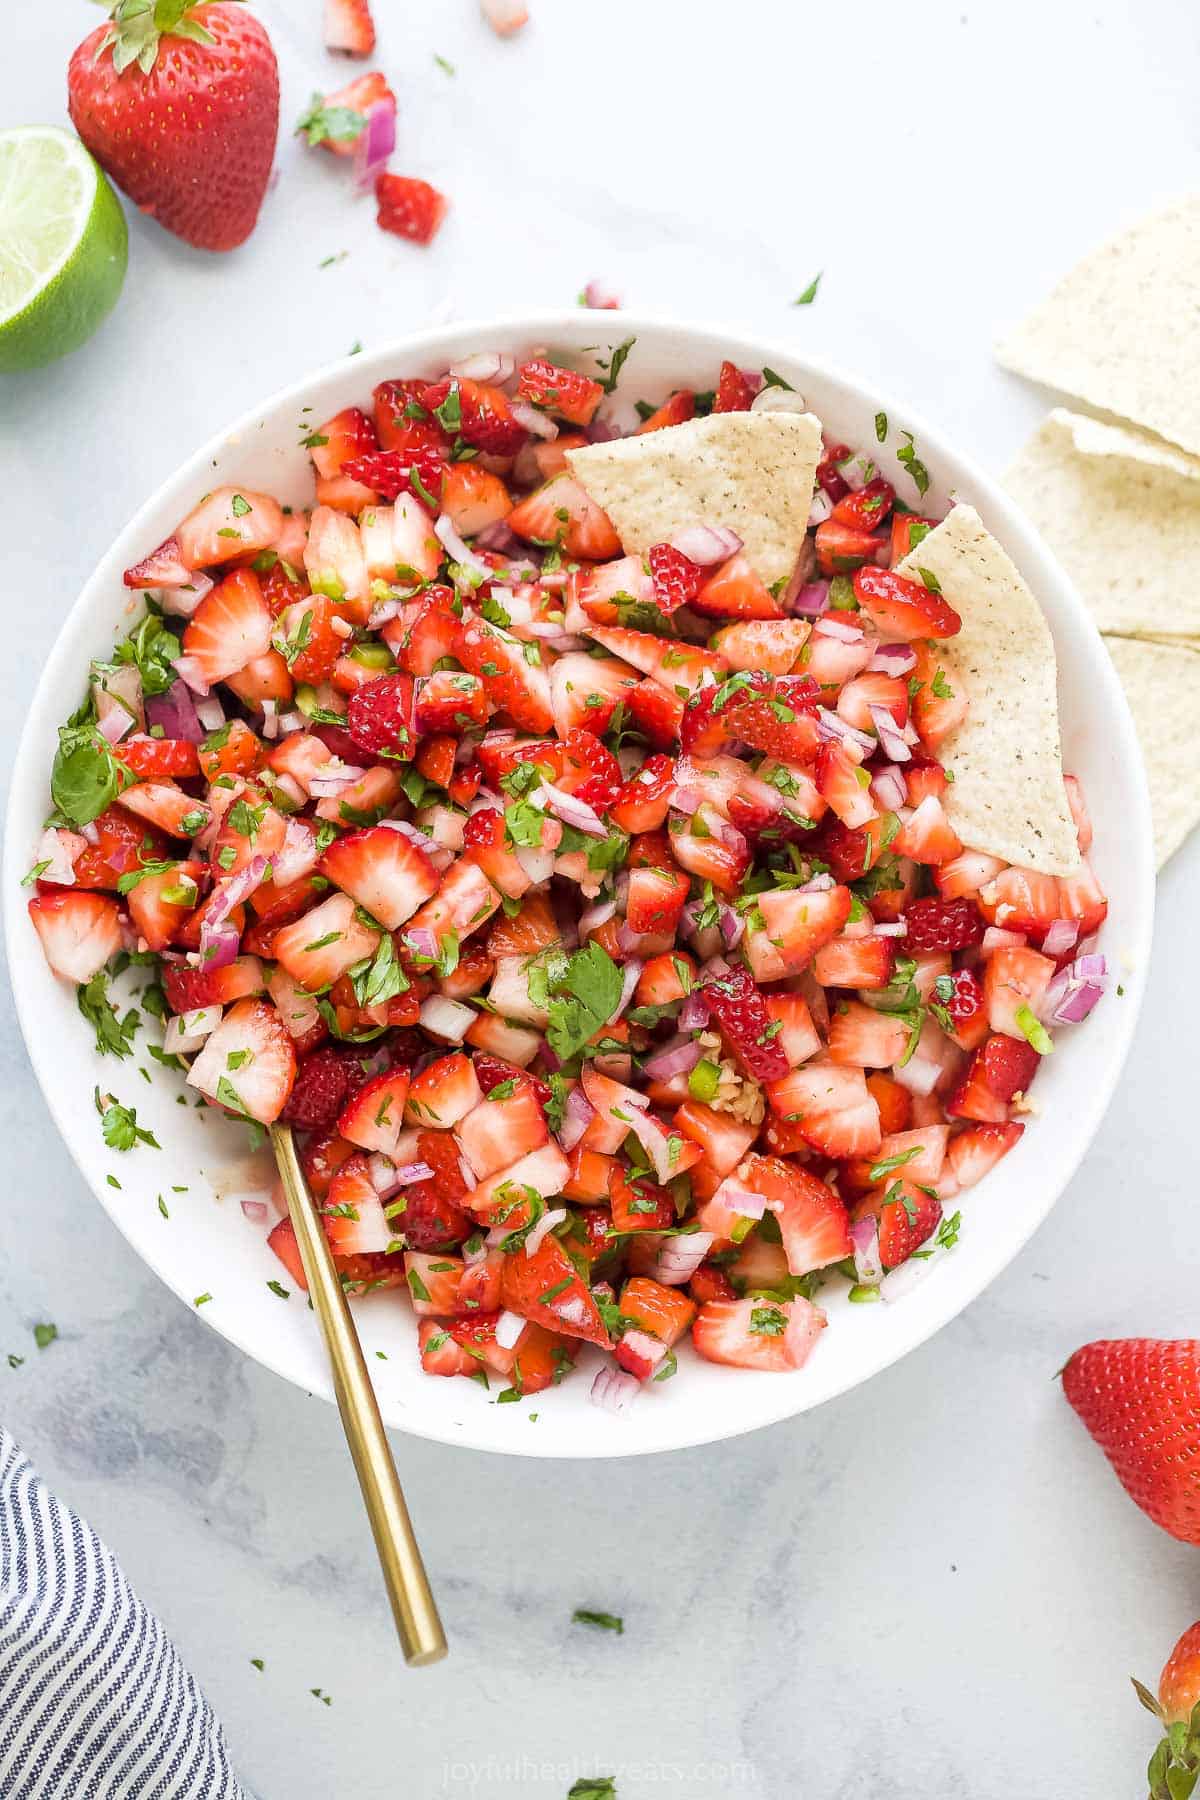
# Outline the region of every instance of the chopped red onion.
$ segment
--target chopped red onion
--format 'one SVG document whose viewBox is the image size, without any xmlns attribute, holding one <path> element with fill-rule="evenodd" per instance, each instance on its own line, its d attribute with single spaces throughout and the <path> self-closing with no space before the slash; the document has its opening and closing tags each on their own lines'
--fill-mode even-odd
<svg viewBox="0 0 1200 1800">
<path fill-rule="evenodd" d="M 201 661 L 194 655 L 182 653 L 170 660 L 178 675 L 193 693 L 202 697 L 207 696 L 210 690 L 210 684 L 205 681 Z"/>
<path fill-rule="evenodd" d="M 795 889 L 796 892 L 820 892 L 829 891 L 837 885 L 832 875 L 827 872 L 819 872 Z"/>
<path fill-rule="evenodd" d="M 643 1066 L 646 1074 L 657 1080 L 669 1081 L 675 1077 L 689 1073 L 704 1053 L 697 1040 L 677 1037 L 646 1060 Z"/>
<path fill-rule="evenodd" d="M 591 806 L 556 786 L 543 782 L 533 798 L 534 802 L 551 811 L 563 822 L 588 835 L 600 838 L 608 837 L 608 829 Z"/>
<path fill-rule="evenodd" d="M 434 532 L 454 562 L 467 574 L 472 574 L 485 581 L 489 579 L 494 571 L 471 551 L 447 514 L 441 513 L 434 523 Z M 472 585 L 468 582 L 464 582 L 468 588 Z"/>
<path fill-rule="evenodd" d="M 703 1030 L 708 1022 L 710 1010 L 708 1005 L 699 989 L 694 989 L 685 998 L 678 1017 L 678 1023 L 683 1030 L 692 1031 Z"/>
<path fill-rule="evenodd" d="M 745 1184 L 737 1180 L 735 1175 L 730 1175 L 720 1182 L 712 1197 L 714 1203 L 747 1218 L 761 1219 L 768 1206 L 764 1195 L 748 1188 Z"/>
<path fill-rule="evenodd" d="M 493 351 L 480 351 L 449 365 L 448 374 L 457 379 L 464 379 L 487 384 L 502 384 L 510 379 L 515 371 L 515 360 L 510 354 Z"/>
<path fill-rule="evenodd" d="M 546 441 L 553 441 L 559 435 L 559 427 L 547 414 L 526 401 L 514 400 L 510 402 L 509 410 L 516 422 L 533 435 Z"/>
<path fill-rule="evenodd" d="M 265 1223 L 268 1216 L 269 1210 L 267 1202 L 260 1200 L 242 1199 L 240 1204 L 244 1217 L 250 1222 L 256 1224 Z"/>
<path fill-rule="evenodd" d="M 225 721 L 225 713 L 220 697 L 210 694 L 196 699 L 195 704 L 196 716 L 206 732 L 216 731 Z"/>
<path fill-rule="evenodd" d="M 565 1221 L 568 1215 L 565 1207 L 557 1207 L 547 1210 L 527 1234 L 524 1243 L 525 1254 L 529 1257 L 534 1256 L 544 1240 L 555 1226 Z"/>
<path fill-rule="evenodd" d="M 864 642 L 865 634 L 861 626 L 854 625 L 847 620 L 832 614 L 825 613 L 814 628 L 816 633 L 847 644 L 860 645 Z"/>
<path fill-rule="evenodd" d="M 891 937 L 899 938 L 907 934 L 907 922 L 903 919 L 875 925 L 869 935 L 886 938 Z"/>
<path fill-rule="evenodd" d="M 575 1086 L 568 1095 L 564 1107 L 562 1124 L 557 1135 L 564 1150 L 572 1150 L 583 1136 L 594 1115 L 594 1110 L 579 1086 Z"/>
<path fill-rule="evenodd" d="M 223 1009 L 219 1006 L 208 1006 L 172 1016 L 167 1020 L 164 1032 L 163 1050 L 165 1054 L 186 1055 L 199 1050 L 221 1021 Z"/>
<path fill-rule="evenodd" d="M 80 827 L 80 834 L 86 842 L 94 847 L 99 845 L 100 839 L 99 830 L 94 822 L 90 822 Z"/>
<path fill-rule="evenodd" d="M 591 1402 L 615 1413 L 625 1412 L 640 1391 L 640 1385 L 634 1376 L 625 1371 L 606 1365 L 597 1372 L 589 1395 Z"/>
<path fill-rule="evenodd" d="M 1059 919 L 1052 922 L 1047 930 L 1041 947 L 1043 954 L 1056 959 L 1074 949 L 1078 941 L 1079 933 L 1079 925 L 1075 920 Z"/>
<path fill-rule="evenodd" d="M 911 753 L 889 708 L 881 703 L 869 703 L 868 712 L 877 733 L 880 746 L 895 764 L 911 760 Z"/>
<path fill-rule="evenodd" d="M 475 539 L 476 547 L 506 555 L 525 548 L 521 540 L 513 533 L 506 520 L 501 519 L 495 521 L 476 534 Z"/>
<path fill-rule="evenodd" d="M 260 728 L 262 737 L 269 742 L 277 739 L 279 728 L 278 702 L 272 698 L 266 698 L 261 702 L 262 720 Z"/>
<path fill-rule="evenodd" d="M 353 168 L 355 185 L 359 192 L 365 192 L 373 186 L 378 175 L 383 172 L 395 148 L 396 138 L 396 105 L 394 97 L 389 94 L 386 98 L 381 98 L 372 102 L 365 110 L 365 124 L 355 139 Z"/>
<path fill-rule="evenodd" d="M 787 389 L 773 383 L 762 388 L 752 402 L 749 410 L 753 413 L 768 411 L 803 413 L 808 411 L 807 403 L 803 395 L 791 389 Z"/>
<path fill-rule="evenodd" d="M 652 1271 L 652 1278 L 667 1286 L 681 1286 L 687 1283 L 708 1254 L 715 1239 L 713 1233 L 698 1231 L 693 1233 L 681 1233 L 665 1236 L 661 1243 L 657 1261 Z"/>
<path fill-rule="evenodd" d="M 333 757 L 321 765 L 308 777 L 309 791 L 312 796 L 319 798 L 337 797 L 362 779 L 366 773 L 365 767 L 344 764 L 338 757 Z"/>
<path fill-rule="evenodd" d="M 1039 1011 L 1042 1018 L 1059 1025 L 1077 1023 L 1085 1019 L 1106 991 L 1108 974 L 1106 958 L 1102 955 L 1088 954 L 1078 958 L 1054 977 L 1044 994 Z"/>
<path fill-rule="evenodd" d="M 308 797 L 298 782 L 290 775 L 286 773 L 275 777 L 274 786 L 282 794 L 297 808 L 301 808 L 306 804 Z"/>
<path fill-rule="evenodd" d="M 160 727 L 165 738 L 200 743 L 206 735 L 191 692 L 182 680 L 176 680 L 165 693 L 146 696 L 145 711 L 148 725 Z"/>
<path fill-rule="evenodd" d="M 823 708 L 817 708 L 817 721 L 819 735 L 825 738 L 838 740 L 848 745 L 854 745 L 867 754 L 874 752 L 877 746 L 875 738 L 850 726 L 838 715 Z"/>
<path fill-rule="evenodd" d="M 527 1320 L 522 1316 L 506 1309 L 499 1314 L 495 1328 L 495 1340 L 498 1347 L 507 1350 L 514 1349 L 527 1324 Z"/>
<path fill-rule="evenodd" d="M 698 788 L 683 786 L 674 790 L 671 796 L 671 804 L 676 810 L 690 815 L 694 814 L 705 801 L 706 797 Z"/>
<path fill-rule="evenodd" d="M 884 1277 L 878 1241 L 878 1223 L 874 1216 L 867 1216 L 852 1223 L 850 1227 L 850 1233 L 854 1248 L 853 1253 L 857 1282 L 865 1286 L 878 1286 Z"/>
<path fill-rule="evenodd" d="M 609 920 L 616 910 L 616 899 L 610 899 L 594 904 L 586 909 L 581 915 L 578 922 L 578 930 L 580 938 L 585 938 Z"/>
<path fill-rule="evenodd" d="M 729 560 L 743 548 L 743 539 L 729 527 L 694 524 L 679 528 L 668 541 L 670 545 L 699 566 L 707 567 Z"/>
<path fill-rule="evenodd" d="M 832 514 L 834 502 L 819 486 L 813 493 L 807 524 L 810 530 L 814 529 L 828 520 Z"/>
<path fill-rule="evenodd" d="M 720 902 L 718 910 L 718 923 L 724 945 L 727 950 L 735 948 L 745 933 L 745 918 L 726 902 Z"/>
<path fill-rule="evenodd" d="M 436 961 L 439 953 L 437 938 L 431 927 L 415 927 L 405 930 L 404 935 L 406 942 L 415 956 L 431 963 Z"/>
<path fill-rule="evenodd" d="M 630 957 L 623 967 L 621 995 L 616 1008 L 607 1021 L 608 1025 L 614 1023 L 622 1017 L 631 1001 L 643 968 L 643 962 L 635 957 Z"/>
<path fill-rule="evenodd" d="M 371 630 L 379 630 L 384 625 L 399 617 L 410 596 L 398 595 L 375 603 L 371 609 L 368 620 L 368 625 Z"/>
<path fill-rule="evenodd" d="M 916 654 L 911 644 L 902 642 L 879 645 L 867 667 L 868 672 L 877 672 L 897 678 L 907 674 L 916 666 Z"/>
<path fill-rule="evenodd" d="M 907 783 L 902 771 L 891 763 L 878 769 L 872 777 L 870 791 L 875 800 L 884 811 L 897 811 L 905 805 L 907 800 Z"/>
<path fill-rule="evenodd" d="M 851 491 L 859 491 L 875 478 L 877 471 L 874 462 L 868 457 L 852 452 L 845 459 L 835 464 L 835 468 Z"/>
<path fill-rule="evenodd" d="M 206 972 L 226 967 L 237 957 L 240 947 L 240 935 L 235 925 L 228 921 L 212 927 L 206 917 L 201 926 L 201 942 L 199 951 L 188 957 L 189 961 Z"/>
<path fill-rule="evenodd" d="M 541 885 L 553 875 L 556 845 L 561 838 L 561 830 L 556 824 L 555 829 L 558 833 L 553 845 L 549 844 L 541 849 L 525 846 L 517 846 L 514 853 L 523 871 L 533 885 Z M 550 831 L 548 826 L 545 833 L 549 837 Z"/>
<path fill-rule="evenodd" d="M 638 1110 L 631 1115 L 629 1127 L 649 1159 L 659 1183 L 665 1187 L 678 1172 L 670 1154 L 671 1138 L 662 1125 L 647 1111 Z M 680 1142 L 676 1133 L 675 1143 Z"/>
<path fill-rule="evenodd" d="M 802 584 L 790 602 L 790 610 L 793 615 L 808 617 L 816 617 L 825 614 L 830 604 L 830 581 L 818 580 Z"/>
<path fill-rule="evenodd" d="M 443 871 L 454 859 L 454 850 L 438 843 L 418 826 L 406 820 L 387 819 L 379 822 L 382 826 L 403 836 L 423 852 L 436 870 Z"/>
</svg>

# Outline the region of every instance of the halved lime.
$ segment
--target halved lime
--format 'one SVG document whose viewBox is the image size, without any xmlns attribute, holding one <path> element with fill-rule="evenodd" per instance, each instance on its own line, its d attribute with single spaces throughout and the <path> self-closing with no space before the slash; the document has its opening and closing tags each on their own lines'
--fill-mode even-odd
<svg viewBox="0 0 1200 1800">
<path fill-rule="evenodd" d="M 0 131 L 0 373 L 39 367 L 71 352 L 87 340 L 110 311 L 121 291 L 127 260 L 127 229 L 123 211 L 105 175 L 77 137 L 54 126 L 23 126 Z"/>
</svg>

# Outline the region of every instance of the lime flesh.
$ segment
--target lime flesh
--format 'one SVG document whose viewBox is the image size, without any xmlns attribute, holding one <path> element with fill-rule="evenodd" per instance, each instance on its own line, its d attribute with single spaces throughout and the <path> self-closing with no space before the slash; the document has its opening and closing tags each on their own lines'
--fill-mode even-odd
<svg viewBox="0 0 1200 1800">
<path fill-rule="evenodd" d="M 127 260 L 127 227 L 117 196 L 99 167 L 75 135 L 51 126 L 26 126 L 0 131 L 0 374 L 28 369 L 54 361 L 83 345 L 107 315 L 121 291 Z"/>
</svg>

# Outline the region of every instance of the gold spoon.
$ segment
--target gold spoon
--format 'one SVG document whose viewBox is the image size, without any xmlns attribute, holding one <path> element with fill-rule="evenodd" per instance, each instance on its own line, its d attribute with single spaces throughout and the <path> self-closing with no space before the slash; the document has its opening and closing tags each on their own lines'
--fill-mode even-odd
<svg viewBox="0 0 1200 1800">
<path fill-rule="evenodd" d="M 447 1653 L 447 1643 L 387 1441 L 377 1401 L 348 1303 L 302 1170 L 289 1126 L 273 1124 L 269 1131 L 308 1285 L 309 1296 L 321 1327 L 332 1370 L 337 1403 L 369 1519 L 405 1662 L 416 1667 L 440 1661 Z"/>
</svg>

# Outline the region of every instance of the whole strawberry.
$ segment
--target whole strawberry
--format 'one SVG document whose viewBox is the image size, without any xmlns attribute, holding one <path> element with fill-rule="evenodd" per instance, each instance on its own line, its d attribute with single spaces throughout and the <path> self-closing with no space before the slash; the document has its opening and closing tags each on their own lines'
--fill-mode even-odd
<svg viewBox="0 0 1200 1800">
<path fill-rule="evenodd" d="M 1192 1794 L 1200 1774 L 1200 1621 L 1189 1627 L 1178 1640 L 1160 1676 L 1157 1698 L 1136 1678 L 1132 1683 L 1143 1705 L 1157 1718 L 1165 1731 L 1148 1766 L 1149 1800 L 1179 1800 Z"/>
<path fill-rule="evenodd" d="M 1185 1542 L 1200 1544 L 1200 1341 L 1131 1339 L 1094 1342 L 1077 1351 L 1066 1364 L 1062 1376 L 1065 1395 L 1109 1459 L 1121 1483 L 1138 1506 L 1163 1529 Z"/>
<path fill-rule="evenodd" d="M 277 62 L 265 28 L 239 5 L 215 0 L 112 0 L 109 24 L 97 28 L 75 49 L 68 70 L 69 111 L 77 132 L 94 156 L 137 206 L 181 238 L 202 249 L 225 252 L 243 242 L 254 227 L 271 171 L 277 135 L 279 96 Z"/>
</svg>

